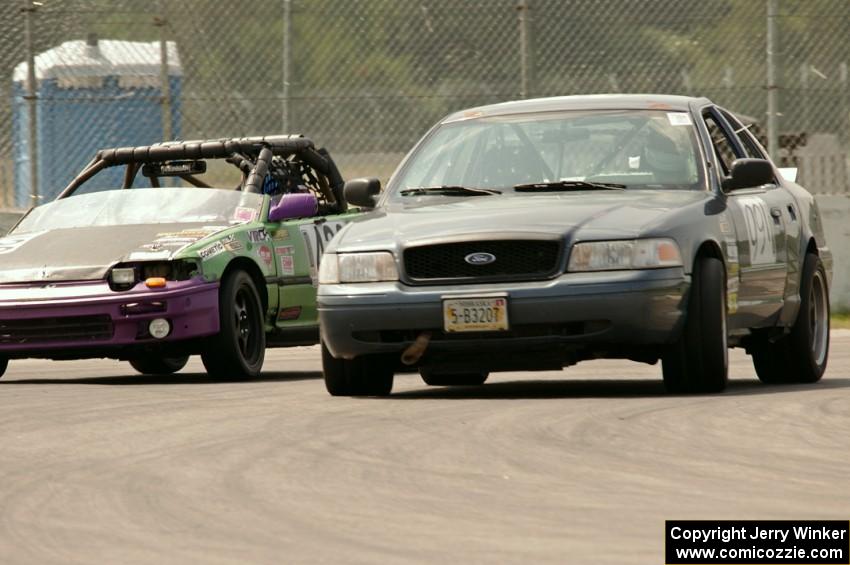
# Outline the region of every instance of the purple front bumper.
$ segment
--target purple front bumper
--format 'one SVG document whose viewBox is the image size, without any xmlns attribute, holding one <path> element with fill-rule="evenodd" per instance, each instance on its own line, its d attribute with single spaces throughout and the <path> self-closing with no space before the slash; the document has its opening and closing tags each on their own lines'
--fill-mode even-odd
<svg viewBox="0 0 850 565">
<path fill-rule="evenodd" d="M 141 282 L 130 290 L 121 292 L 111 290 L 106 281 L 50 284 L 0 285 L 0 354 L 12 357 L 26 357 L 27 353 L 67 351 L 80 349 L 95 350 L 176 342 L 216 334 L 219 330 L 218 295 L 219 285 L 198 278 L 186 281 L 169 281 L 164 289 L 149 289 Z M 171 324 L 171 332 L 164 339 L 154 339 L 147 331 L 149 321 L 156 318 L 166 318 Z"/>
</svg>

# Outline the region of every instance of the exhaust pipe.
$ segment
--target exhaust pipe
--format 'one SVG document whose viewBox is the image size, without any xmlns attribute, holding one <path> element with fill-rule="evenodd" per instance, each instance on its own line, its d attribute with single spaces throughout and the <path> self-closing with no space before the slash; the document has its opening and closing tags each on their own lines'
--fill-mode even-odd
<svg viewBox="0 0 850 565">
<path fill-rule="evenodd" d="M 431 339 L 431 332 L 421 332 L 416 338 L 412 344 L 403 351 L 401 358 L 401 360 L 404 365 L 410 366 L 416 364 L 424 354 Z"/>
</svg>

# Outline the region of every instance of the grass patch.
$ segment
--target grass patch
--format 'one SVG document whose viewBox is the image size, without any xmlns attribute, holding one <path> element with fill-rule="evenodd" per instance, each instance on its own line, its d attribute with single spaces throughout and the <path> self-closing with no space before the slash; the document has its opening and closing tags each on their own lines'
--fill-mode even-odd
<svg viewBox="0 0 850 565">
<path fill-rule="evenodd" d="M 850 313 L 846 312 L 841 313 L 833 313 L 831 317 L 831 328 L 836 329 L 850 329 Z"/>
</svg>

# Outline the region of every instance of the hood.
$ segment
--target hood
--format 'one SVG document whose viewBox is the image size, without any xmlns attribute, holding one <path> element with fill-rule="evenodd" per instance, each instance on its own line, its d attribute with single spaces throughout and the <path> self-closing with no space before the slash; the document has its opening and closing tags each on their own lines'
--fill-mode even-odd
<svg viewBox="0 0 850 565">
<path fill-rule="evenodd" d="M 386 249 L 389 242 L 406 246 L 413 243 L 451 238 L 455 240 L 486 235 L 510 238 L 512 234 L 537 234 L 543 237 L 580 238 L 636 238 L 669 215 L 672 210 L 707 200 L 711 196 L 703 191 L 645 190 L 625 191 L 581 192 L 434 199 L 426 203 L 392 204 L 353 221 L 335 241 L 336 250 L 344 251 Z"/>
<path fill-rule="evenodd" d="M 156 224 L 70 228 L 35 232 L 13 233 L 0 239 L 0 283 L 17 283 L 95 280 L 104 279 L 110 268 L 117 263 L 128 261 L 169 260 L 184 247 L 232 226 L 211 226 L 194 223 Z"/>
</svg>

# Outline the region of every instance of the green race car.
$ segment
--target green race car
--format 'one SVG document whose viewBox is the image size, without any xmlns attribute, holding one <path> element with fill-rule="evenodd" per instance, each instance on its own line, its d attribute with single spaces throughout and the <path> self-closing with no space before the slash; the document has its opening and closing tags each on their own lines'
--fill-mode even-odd
<svg viewBox="0 0 850 565">
<path fill-rule="evenodd" d="M 73 359 L 103 357 L 127 360 L 142 374 L 165 374 L 181 370 L 190 355 L 200 354 L 209 374 L 229 378 L 250 378 L 260 374 L 266 348 L 317 343 L 316 275 L 324 247 L 357 211 L 347 211 L 342 193 L 343 181 L 330 155 L 307 138 L 293 135 L 181 142 L 102 150 L 53 202 L 31 209 L 0 243 L 0 376 L 11 358 Z M 123 180 L 117 185 L 94 180 L 115 173 L 115 167 L 123 168 Z"/>
</svg>

